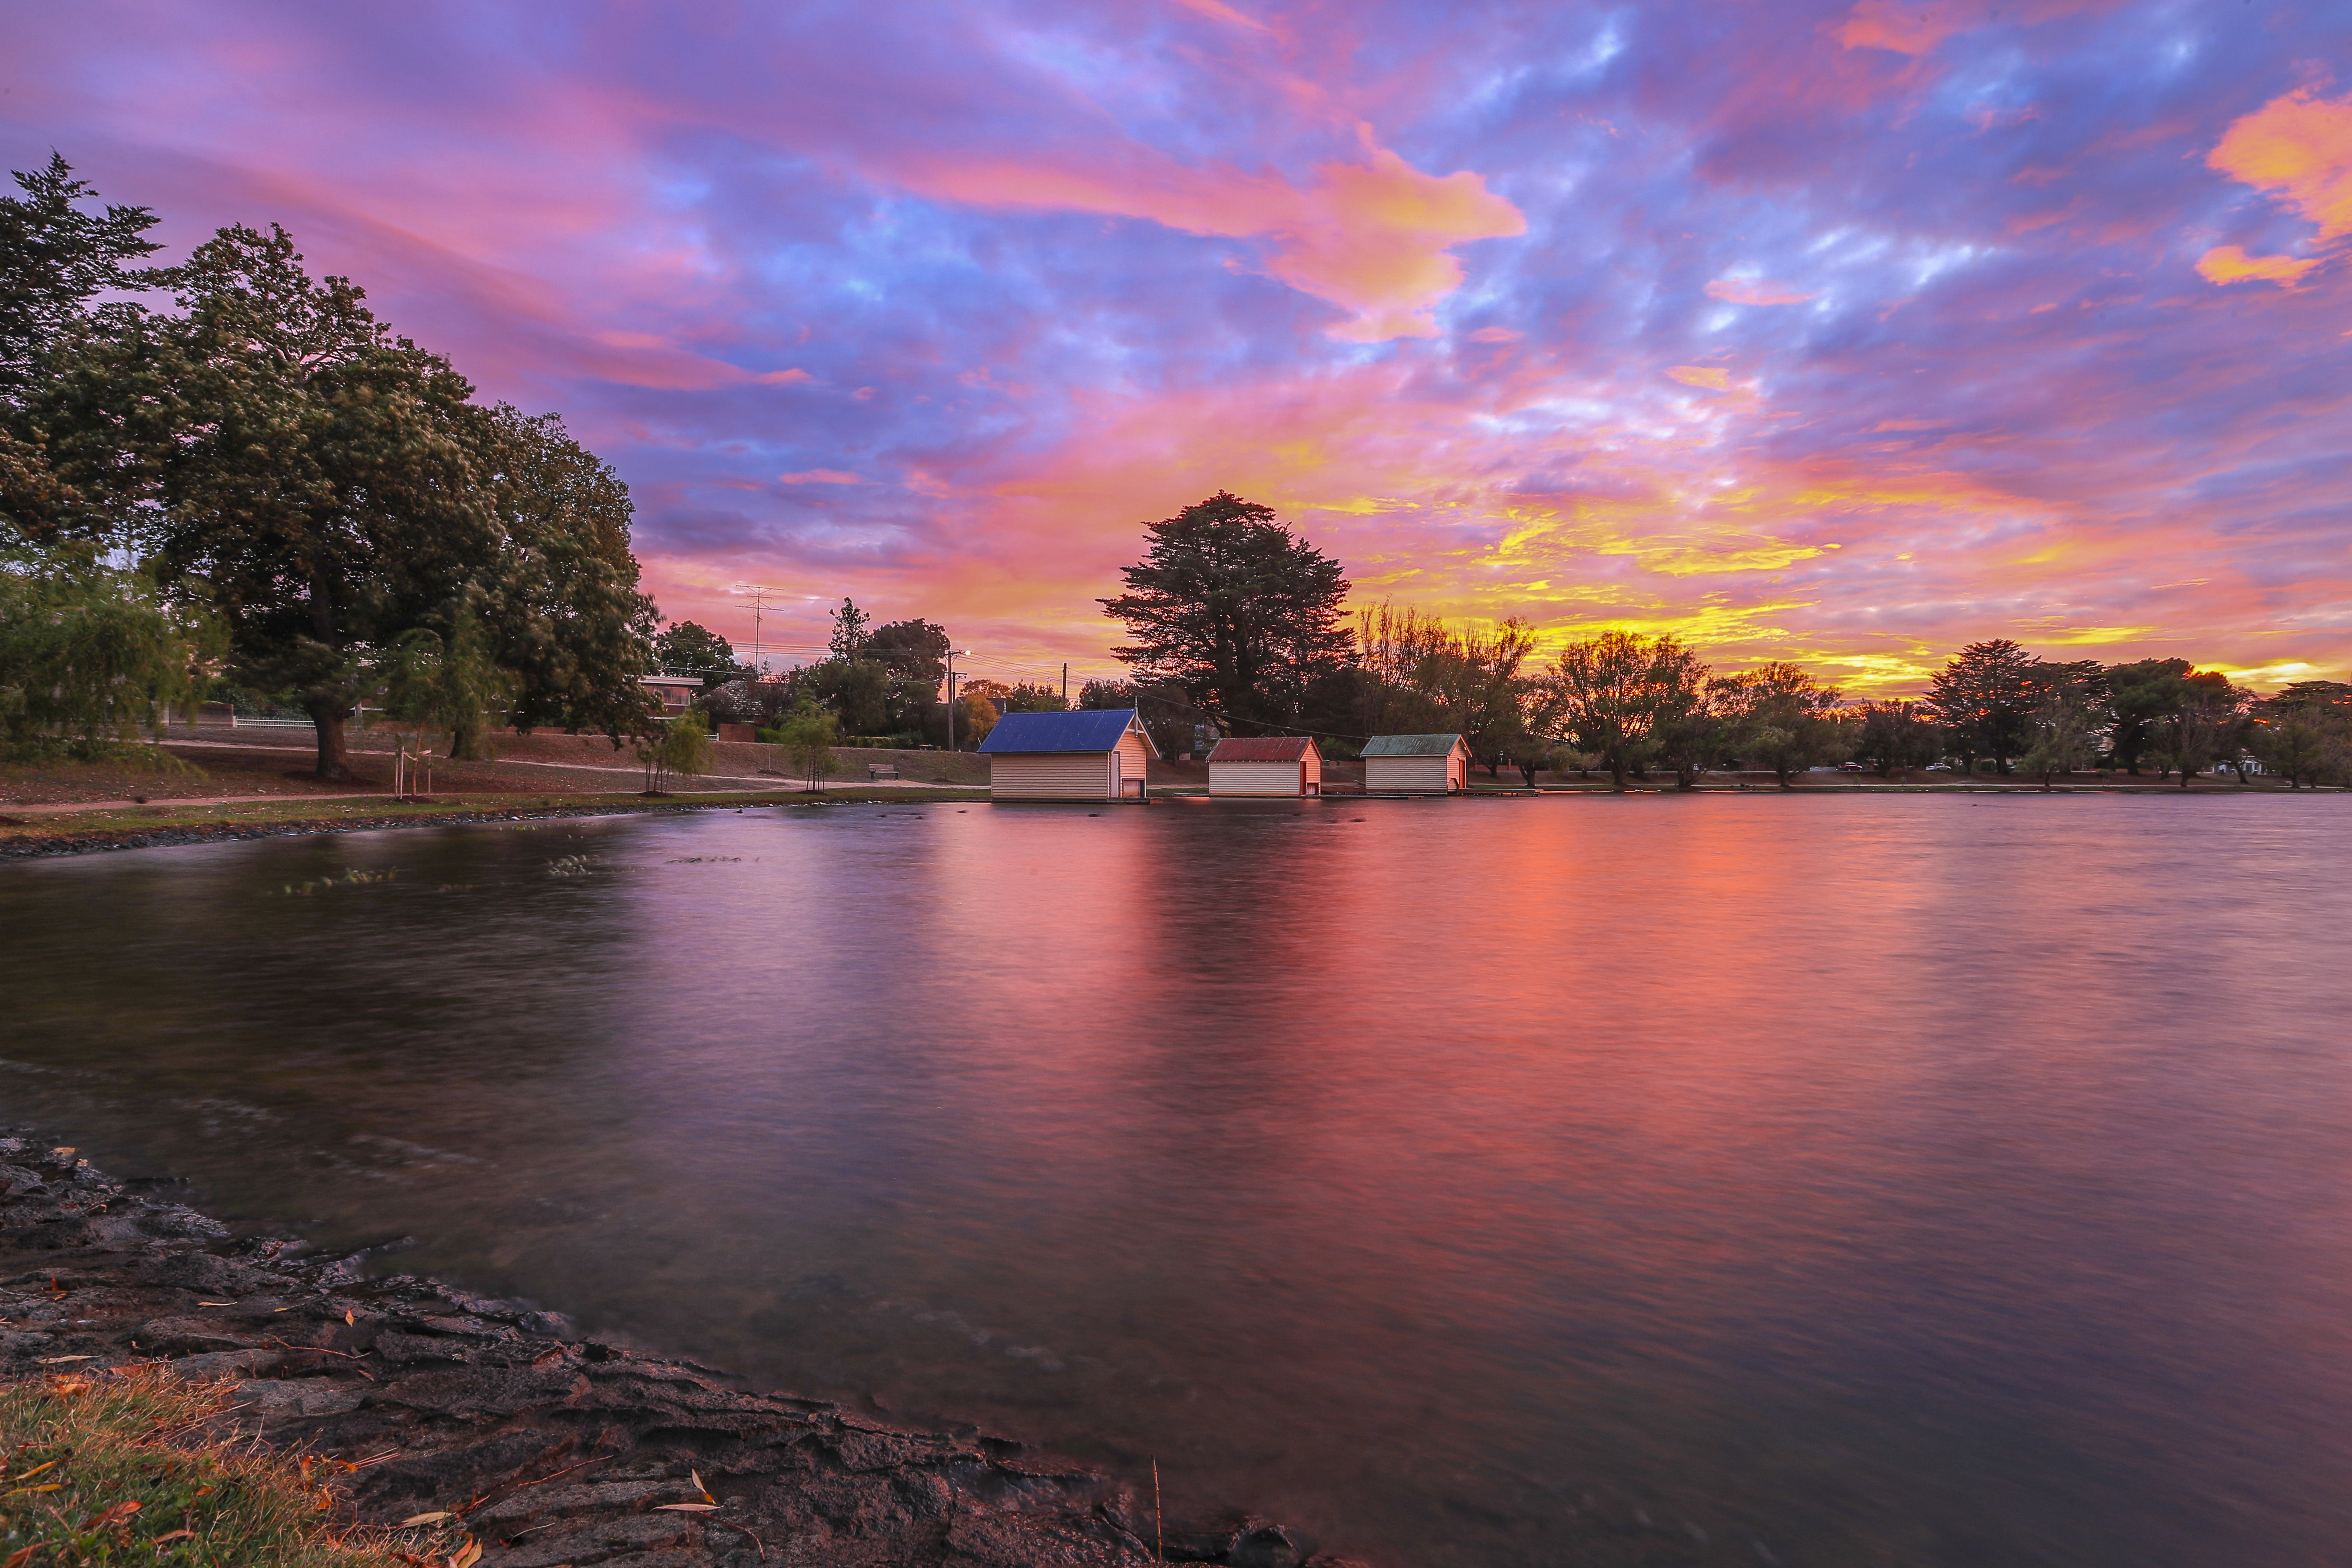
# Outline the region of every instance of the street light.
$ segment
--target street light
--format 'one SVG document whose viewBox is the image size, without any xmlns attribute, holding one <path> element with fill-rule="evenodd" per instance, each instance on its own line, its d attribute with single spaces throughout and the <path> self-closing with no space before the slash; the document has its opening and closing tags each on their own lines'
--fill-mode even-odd
<svg viewBox="0 0 2352 1568">
<path fill-rule="evenodd" d="M 969 657 L 973 650 L 950 650 L 946 653 L 947 678 L 948 734 L 949 749 L 951 752 L 957 750 L 955 740 L 955 694 L 956 674 L 952 661 L 959 657 Z"/>
</svg>

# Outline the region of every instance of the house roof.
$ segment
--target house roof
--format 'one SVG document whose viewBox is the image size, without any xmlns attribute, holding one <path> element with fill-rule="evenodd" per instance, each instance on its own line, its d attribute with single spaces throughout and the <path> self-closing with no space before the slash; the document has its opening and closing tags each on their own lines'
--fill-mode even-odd
<svg viewBox="0 0 2352 1568">
<path fill-rule="evenodd" d="M 1284 763 L 1301 762 L 1314 750 L 1316 743 L 1311 737 L 1228 737 L 1220 740 L 1208 756 L 1209 763 Z"/>
<path fill-rule="evenodd" d="M 1124 733 L 1134 724 L 1155 757 L 1159 753 L 1141 727 L 1136 724 L 1136 710 L 1130 709 L 1004 713 L 978 748 L 981 753 L 1108 752 L 1117 749 Z"/>
<path fill-rule="evenodd" d="M 1444 755 L 1465 743 L 1459 733 L 1384 735 L 1371 737 L 1363 749 L 1362 756 L 1398 756 Z"/>
</svg>

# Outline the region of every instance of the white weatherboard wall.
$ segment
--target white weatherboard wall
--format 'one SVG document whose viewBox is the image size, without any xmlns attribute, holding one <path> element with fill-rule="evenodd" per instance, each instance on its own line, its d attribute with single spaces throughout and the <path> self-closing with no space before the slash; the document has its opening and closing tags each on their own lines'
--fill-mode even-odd
<svg viewBox="0 0 2352 1568">
<path fill-rule="evenodd" d="M 1238 795 L 1295 797 L 1302 794 L 1302 763 L 1294 762 L 1212 762 L 1209 766 L 1209 786 L 1212 796 Z"/>
<path fill-rule="evenodd" d="M 1113 793 L 1121 796 L 1144 794 L 1147 788 L 1149 752 L 1145 739 L 1132 724 L 1121 736 L 1117 755 L 1119 766 L 1119 780 Z"/>
<path fill-rule="evenodd" d="M 1116 798 L 1119 791 L 1116 752 L 1057 752 L 1054 753 L 1001 753 L 991 756 L 992 799 L 1101 800 Z"/>
<path fill-rule="evenodd" d="M 1445 794 L 1450 786 L 1448 756 L 1441 755 L 1369 756 L 1364 759 L 1366 771 L 1365 787 L 1368 791 Z"/>
</svg>

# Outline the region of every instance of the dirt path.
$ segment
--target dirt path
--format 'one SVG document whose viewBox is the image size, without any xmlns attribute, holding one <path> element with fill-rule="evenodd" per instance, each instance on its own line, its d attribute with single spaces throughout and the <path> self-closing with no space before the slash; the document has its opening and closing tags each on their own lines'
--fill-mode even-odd
<svg viewBox="0 0 2352 1568">
<path fill-rule="evenodd" d="M 460 764 L 467 768 L 529 767 L 642 778 L 645 771 L 639 766 L 615 767 L 592 763 L 501 757 L 491 762 Z M 804 782 L 777 773 L 744 774 L 693 774 L 694 782 L 738 784 L 763 789 L 798 790 Z M 315 748 L 263 746 L 242 742 L 173 739 L 167 743 L 173 748 L 195 748 L 253 752 L 279 752 L 308 756 L 316 755 Z M 847 773 L 835 775 L 835 783 L 863 788 L 966 788 L 984 791 L 986 784 L 940 784 L 902 779 L 859 780 Z M 346 798 L 322 795 L 314 798 Z"/>
</svg>

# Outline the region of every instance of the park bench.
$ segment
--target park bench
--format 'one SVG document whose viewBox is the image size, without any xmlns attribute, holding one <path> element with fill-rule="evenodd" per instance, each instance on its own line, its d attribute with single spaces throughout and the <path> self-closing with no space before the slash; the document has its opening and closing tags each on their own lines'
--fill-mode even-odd
<svg viewBox="0 0 2352 1568">
<path fill-rule="evenodd" d="M 885 763 L 868 763 L 867 768 L 870 781 L 891 780 L 898 780 L 901 777 L 897 764 Z"/>
</svg>

